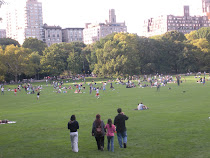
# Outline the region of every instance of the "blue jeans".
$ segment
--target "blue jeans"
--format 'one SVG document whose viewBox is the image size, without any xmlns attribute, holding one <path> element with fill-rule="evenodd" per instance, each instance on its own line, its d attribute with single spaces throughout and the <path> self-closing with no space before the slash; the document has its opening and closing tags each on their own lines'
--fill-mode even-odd
<svg viewBox="0 0 210 158">
<path fill-rule="evenodd" d="M 107 150 L 110 151 L 110 142 L 111 144 L 111 151 L 114 152 L 114 136 L 107 136 L 108 143 L 107 146 Z"/>
<path fill-rule="evenodd" d="M 122 141 L 123 138 L 123 143 L 127 143 L 127 132 L 125 131 L 123 132 L 117 132 L 118 142 L 120 146 L 120 148 L 123 148 Z"/>
</svg>

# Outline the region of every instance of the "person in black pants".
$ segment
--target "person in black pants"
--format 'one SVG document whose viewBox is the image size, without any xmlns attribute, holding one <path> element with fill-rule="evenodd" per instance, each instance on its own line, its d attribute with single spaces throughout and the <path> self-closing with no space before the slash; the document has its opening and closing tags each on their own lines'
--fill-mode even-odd
<svg viewBox="0 0 210 158">
<path fill-rule="evenodd" d="M 96 115 L 96 119 L 93 123 L 92 130 L 92 136 L 96 136 L 95 137 L 97 144 L 98 150 L 99 150 L 103 151 L 104 149 L 104 138 L 105 134 L 106 130 L 105 132 L 105 127 L 104 122 L 100 119 L 100 115 L 98 114 Z"/>
</svg>

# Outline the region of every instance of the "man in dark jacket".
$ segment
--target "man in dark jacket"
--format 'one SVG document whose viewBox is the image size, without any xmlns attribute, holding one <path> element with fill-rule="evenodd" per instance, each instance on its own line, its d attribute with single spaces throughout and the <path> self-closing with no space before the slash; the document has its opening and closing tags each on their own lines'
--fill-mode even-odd
<svg viewBox="0 0 210 158">
<path fill-rule="evenodd" d="M 125 124 L 125 120 L 128 120 L 128 117 L 123 113 L 121 108 L 118 108 L 117 111 L 118 111 L 118 115 L 116 116 L 114 121 L 114 125 L 116 125 L 116 128 L 118 140 L 120 147 L 121 148 L 123 148 L 122 143 L 122 138 L 123 140 L 124 148 L 126 148 L 127 140 L 127 134 Z"/>
</svg>

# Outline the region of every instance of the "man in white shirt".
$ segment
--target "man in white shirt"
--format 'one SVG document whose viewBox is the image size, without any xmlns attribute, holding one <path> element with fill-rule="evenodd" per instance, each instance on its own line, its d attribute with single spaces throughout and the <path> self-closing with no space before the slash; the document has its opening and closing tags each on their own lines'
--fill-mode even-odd
<svg viewBox="0 0 210 158">
<path fill-rule="evenodd" d="M 143 103 L 139 103 L 141 104 L 138 104 L 137 109 L 140 110 L 144 110 L 144 106 Z"/>
<path fill-rule="evenodd" d="M 142 103 L 138 104 L 137 108 L 133 110 L 143 110 L 148 109 L 148 107 L 142 104 L 144 103 L 140 102 Z"/>
<path fill-rule="evenodd" d="M 1 90 L 1 95 L 4 95 L 4 87 L 2 85 Z"/>
</svg>

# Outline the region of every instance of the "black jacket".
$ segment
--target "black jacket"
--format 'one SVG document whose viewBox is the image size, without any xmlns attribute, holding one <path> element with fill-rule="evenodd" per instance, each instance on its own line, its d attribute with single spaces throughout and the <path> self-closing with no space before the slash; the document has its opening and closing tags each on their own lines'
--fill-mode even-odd
<svg viewBox="0 0 210 158">
<path fill-rule="evenodd" d="M 79 129 L 79 123 L 76 121 L 71 121 L 73 122 L 68 122 L 68 129 L 70 129 L 70 132 L 77 132 L 77 129 Z"/>
<path fill-rule="evenodd" d="M 126 131 L 125 122 L 125 120 L 128 120 L 128 117 L 126 115 L 122 114 L 118 114 L 115 118 L 114 123 L 115 126 L 116 124 L 116 131 L 118 132 L 122 132 Z"/>
</svg>

